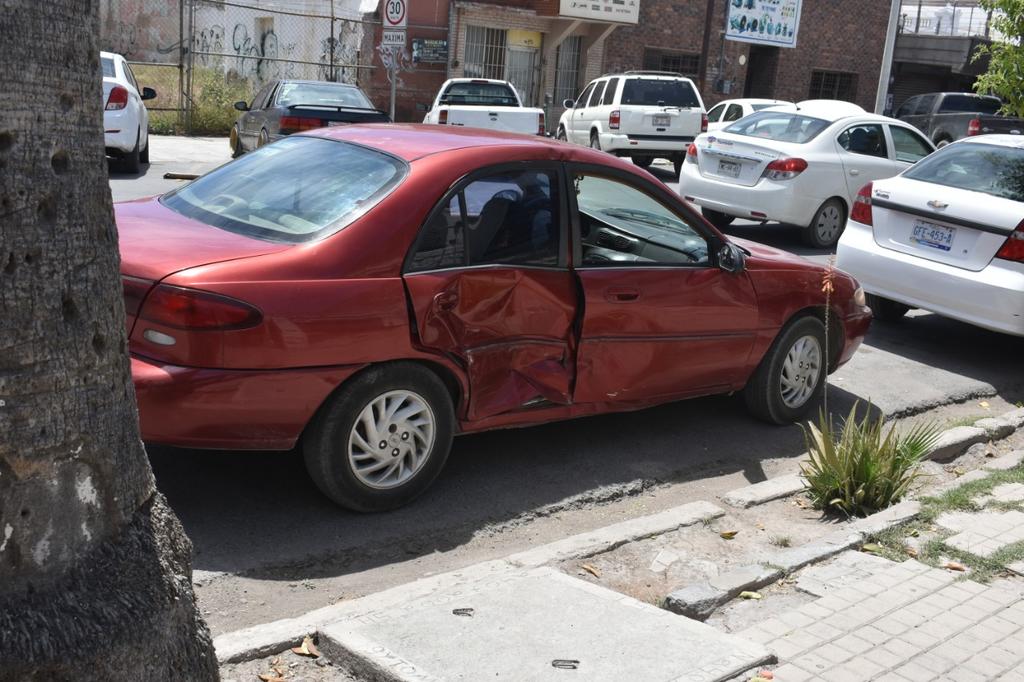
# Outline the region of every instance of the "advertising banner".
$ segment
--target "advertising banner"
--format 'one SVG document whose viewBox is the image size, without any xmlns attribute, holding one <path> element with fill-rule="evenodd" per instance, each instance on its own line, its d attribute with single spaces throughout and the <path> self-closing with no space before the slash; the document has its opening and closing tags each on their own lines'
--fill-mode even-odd
<svg viewBox="0 0 1024 682">
<path fill-rule="evenodd" d="M 640 0 L 560 0 L 560 16 L 611 22 L 637 24 L 639 20 L 639 10 Z"/>
<path fill-rule="evenodd" d="M 796 46 L 802 0 L 729 0 L 729 10 L 726 29 L 726 39 L 743 42 L 792 48 Z"/>
</svg>

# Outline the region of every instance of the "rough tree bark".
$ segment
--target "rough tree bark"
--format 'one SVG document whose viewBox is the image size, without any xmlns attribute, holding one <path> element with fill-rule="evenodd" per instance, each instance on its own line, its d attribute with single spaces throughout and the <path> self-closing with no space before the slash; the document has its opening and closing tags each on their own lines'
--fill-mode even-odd
<svg viewBox="0 0 1024 682">
<path fill-rule="evenodd" d="M 0 680 L 202 680 L 218 678 L 209 632 L 196 609 L 191 585 L 190 544 L 178 521 L 156 490 L 139 432 L 128 358 L 115 229 L 103 147 L 101 75 L 97 45 L 99 0 L 0 0 L 0 251 Z"/>
</svg>

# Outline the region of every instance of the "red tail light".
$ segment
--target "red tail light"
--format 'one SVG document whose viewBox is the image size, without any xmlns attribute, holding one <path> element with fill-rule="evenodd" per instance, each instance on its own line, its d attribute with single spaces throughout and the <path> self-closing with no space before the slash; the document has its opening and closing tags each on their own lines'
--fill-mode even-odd
<svg viewBox="0 0 1024 682">
<path fill-rule="evenodd" d="M 143 301 L 147 293 L 154 283 L 148 280 L 132 277 L 122 276 L 122 283 L 126 315 L 131 316 L 137 316 Z"/>
<path fill-rule="evenodd" d="M 805 160 L 798 158 L 784 158 L 773 161 L 767 165 L 764 174 L 768 179 L 775 180 L 786 180 L 794 178 L 807 169 L 808 165 Z"/>
<path fill-rule="evenodd" d="M 123 109 L 127 106 L 128 98 L 128 93 L 127 89 L 121 86 L 114 86 L 110 92 L 105 106 L 105 110 L 118 110 Z"/>
<path fill-rule="evenodd" d="M 289 134 L 319 128 L 324 126 L 324 122 L 320 119 L 294 116 L 282 116 L 280 120 L 280 134 Z"/>
<path fill-rule="evenodd" d="M 701 119 L 701 132 L 707 132 L 708 128 L 708 118 L 706 114 L 702 114 Z"/>
<path fill-rule="evenodd" d="M 438 123 L 445 126 L 448 122 L 448 110 L 440 110 L 438 118 Z"/>
<path fill-rule="evenodd" d="M 997 258 L 1020 262 L 1024 262 L 1024 222 L 1023 220 L 1009 236 L 996 255 Z"/>
<path fill-rule="evenodd" d="M 621 120 L 621 114 L 619 110 L 615 110 L 610 113 L 609 118 L 609 128 L 615 130 L 619 129 Z"/>
<path fill-rule="evenodd" d="M 973 136 L 981 134 L 981 130 L 982 128 L 980 119 L 975 118 L 969 121 L 967 132 L 967 136 Z"/>
<path fill-rule="evenodd" d="M 142 320 L 177 329 L 202 331 L 243 329 L 258 325 L 262 320 L 262 313 L 256 308 L 239 300 L 208 292 L 163 284 L 154 288 L 146 298 L 139 316 Z"/>
<path fill-rule="evenodd" d="M 687 149 L 686 158 L 687 162 L 697 163 L 698 159 L 698 151 L 695 143 L 690 143 Z"/>
<path fill-rule="evenodd" d="M 546 134 L 545 115 L 542 111 L 538 116 L 538 129 L 537 134 L 542 136 Z"/>
<path fill-rule="evenodd" d="M 859 190 L 851 211 L 850 219 L 862 224 L 869 226 L 873 226 L 873 218 L 871 202 L 871 198 L 873 183 L 870 182 Z"/>
</svg>

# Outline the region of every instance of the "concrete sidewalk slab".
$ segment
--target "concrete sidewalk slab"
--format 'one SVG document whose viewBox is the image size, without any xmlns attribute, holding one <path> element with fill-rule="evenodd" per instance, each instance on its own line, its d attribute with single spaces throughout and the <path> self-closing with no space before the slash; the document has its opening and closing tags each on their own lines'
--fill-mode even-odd
<svg viewBox="0 0 1024 682">
<path fill-rule="evenodd" d="M 471 581 L 427 596 L 329 624 L 320 628 L 320 648 L 337 663 L 363 679 L 396 681 L 425 680 L 566 680 L 570 677 L 595 682 L 631 679 L 656 681 L 685 680 L 692 682 L 726 680 L 772 660 L 769 652 L 762 646 L 553 570 L 545 567 L 515 570 L 489 579 Z"/>
</svg>

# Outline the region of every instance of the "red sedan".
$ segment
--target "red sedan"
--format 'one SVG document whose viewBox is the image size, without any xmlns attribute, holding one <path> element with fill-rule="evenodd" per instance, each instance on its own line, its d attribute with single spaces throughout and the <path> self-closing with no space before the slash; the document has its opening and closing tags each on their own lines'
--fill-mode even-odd
<svg viewBox="0 0 1024 682">
<path fill-rule="evenodd" d="M 370 511 L 397 507 L 421 493 L 441 471 L 455 434 L 639 408 L 687 397 L 741 391 L 752 413 L 777 424 L 798 420 L 818 400 L 826 375 L 850 359 L 869 326 L 870 312 L 854 279 L 836 272 L 826 345 L 822 267 L 779 250 L 726 238 L 647 172 L 602 152 L 537 138 L 435 126 L 355 125 L 295 135 L 264 147 L 161 197 L 116 206 L 133 373 L 144 440 L 200 448 L 288 449 L 300 442 L 311 477 L 327 496 L 350 509 Z"/>
</svg>

